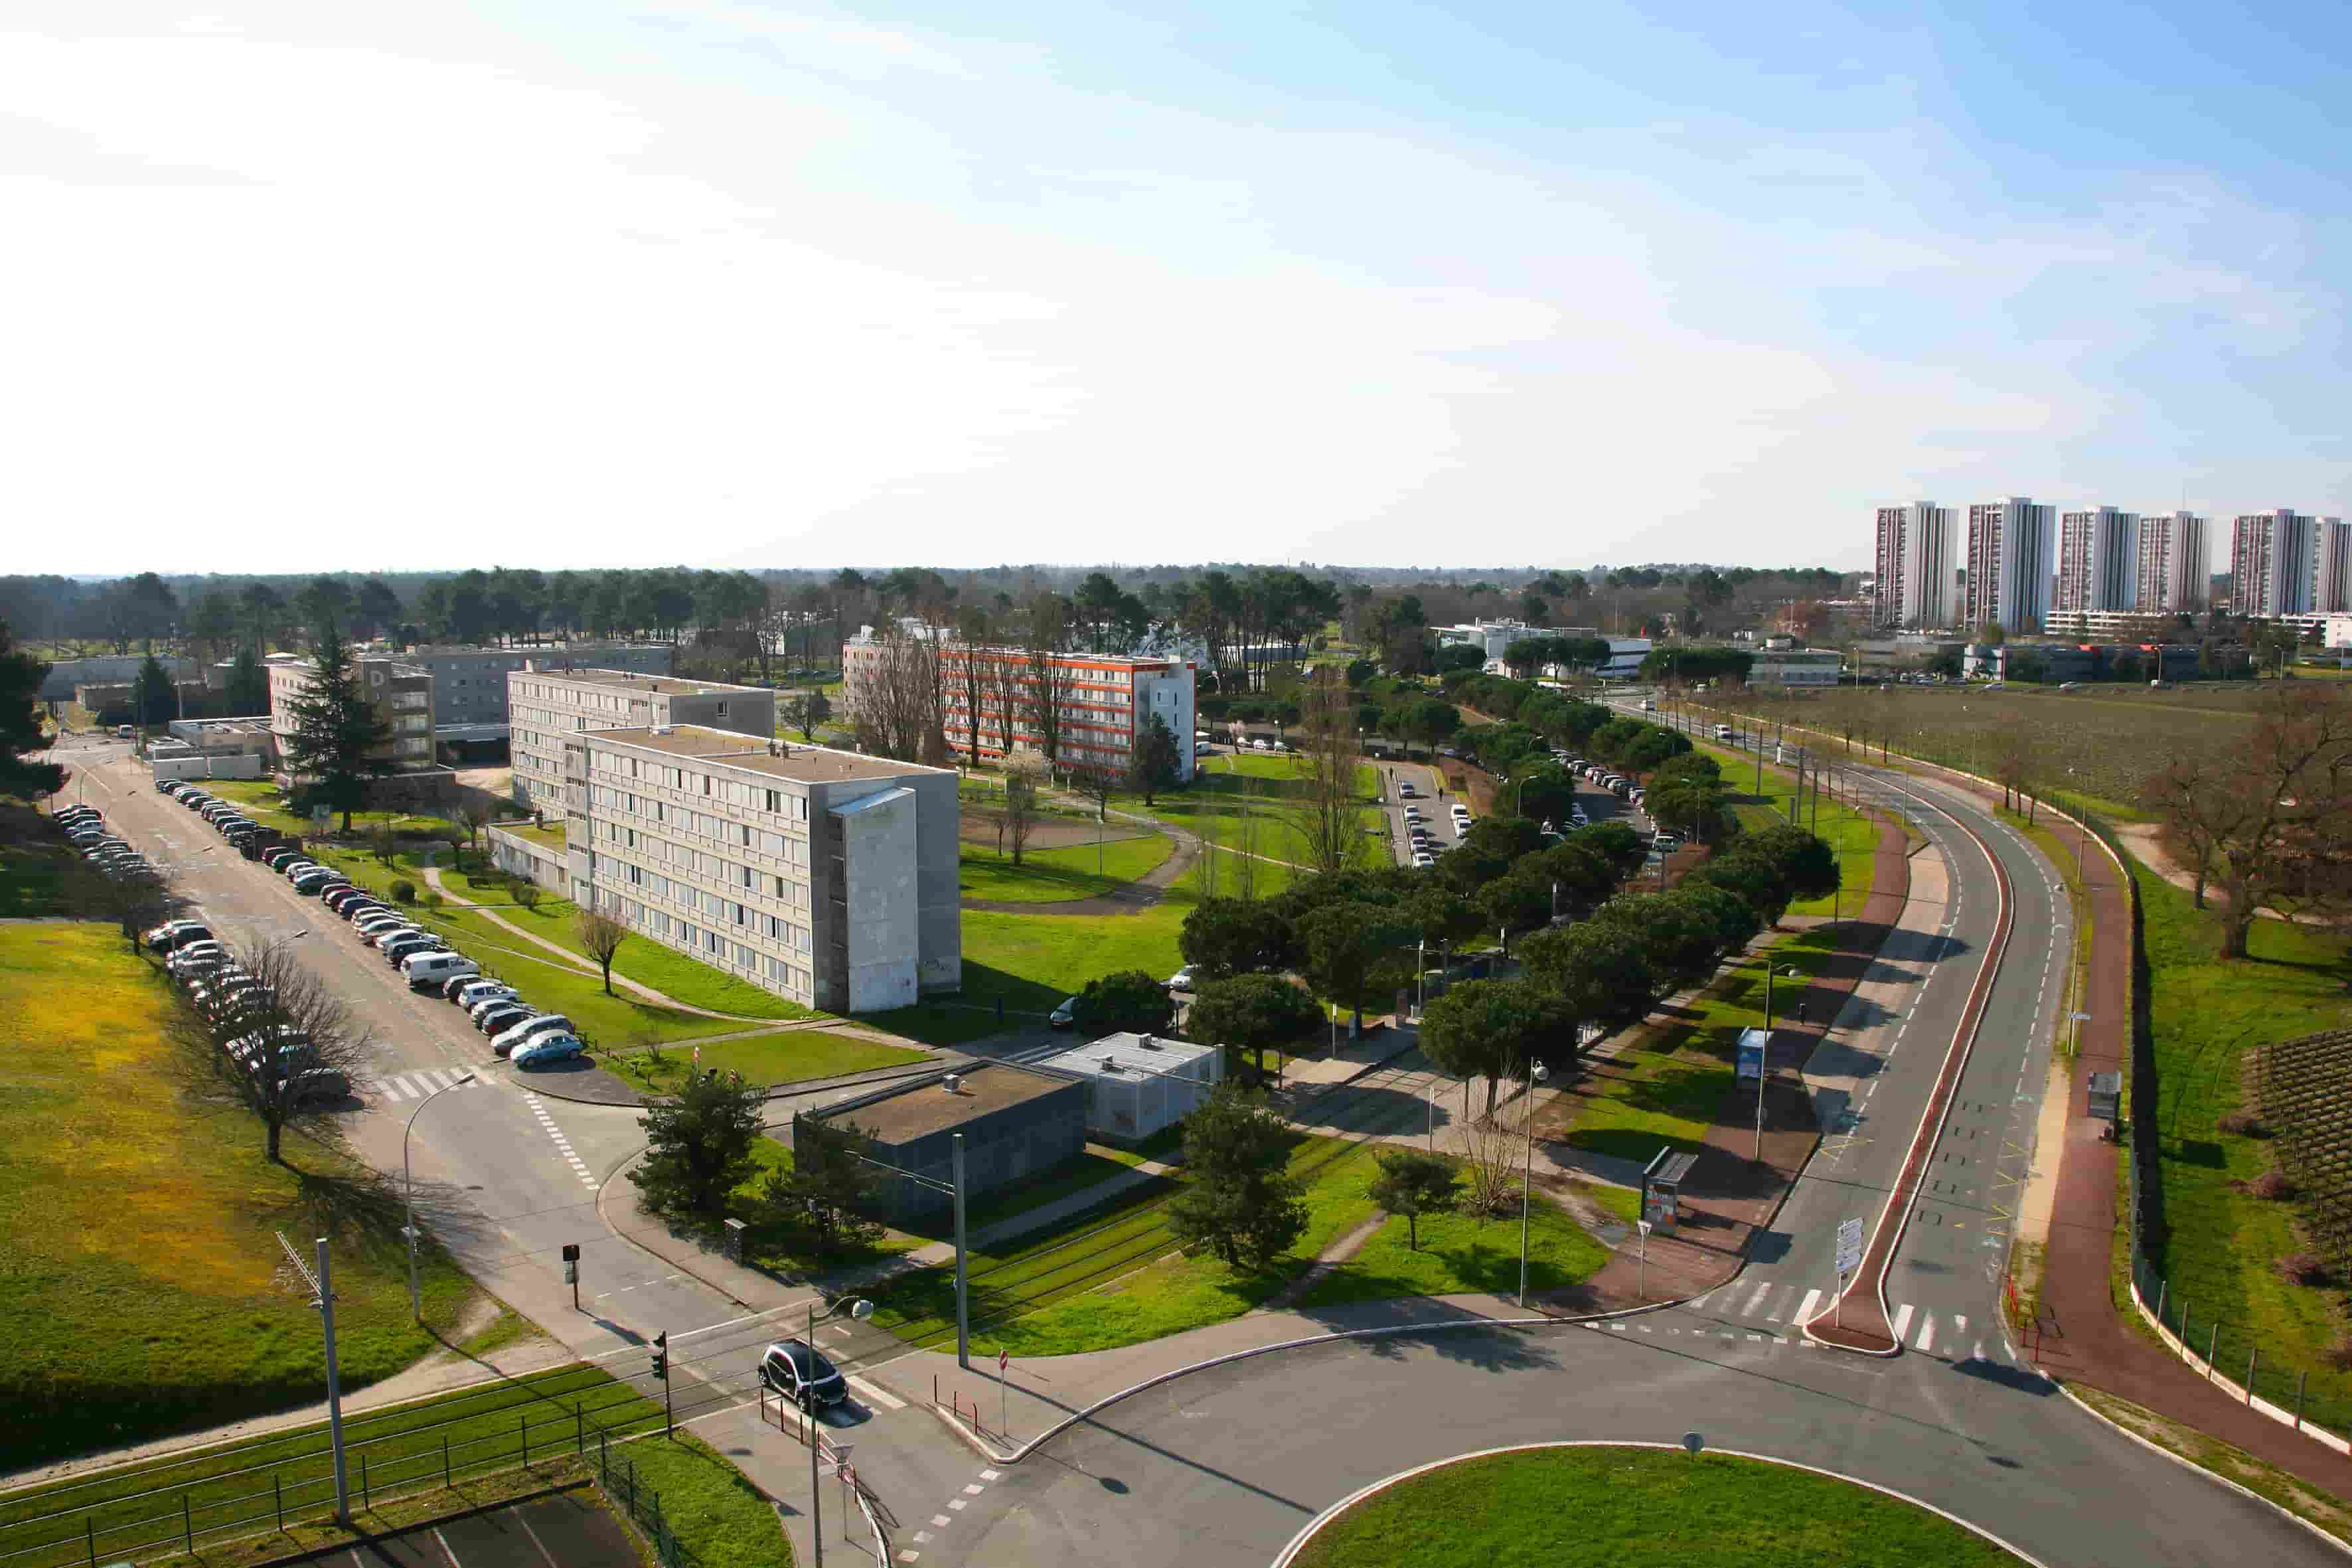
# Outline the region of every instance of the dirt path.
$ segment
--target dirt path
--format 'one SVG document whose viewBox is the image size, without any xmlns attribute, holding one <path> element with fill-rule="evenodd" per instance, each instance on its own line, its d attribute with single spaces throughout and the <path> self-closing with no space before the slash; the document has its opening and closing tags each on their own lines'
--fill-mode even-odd
<svg viewBox="0 0 2352 1568">
<path fill-rule="evenodd" d="M 2194 874 L 2173 858 L 2162 841 L 2160 826 L 2153 824 L 2116 824 L 2115 831 L 2136 858 L 2174 886 L 2194 894 L 2196 888 Z M 2292 920 L 2313 925 L 2323 923 L 2312 916 L 2290 916 L 2269 907 L 2259 907 L 2255 912 L 2261 917 L 2275 920 Z M 2209 880 L 2205 896 L 2208 905 L 2227 906 L 2227 894 Z"/>
</svg>

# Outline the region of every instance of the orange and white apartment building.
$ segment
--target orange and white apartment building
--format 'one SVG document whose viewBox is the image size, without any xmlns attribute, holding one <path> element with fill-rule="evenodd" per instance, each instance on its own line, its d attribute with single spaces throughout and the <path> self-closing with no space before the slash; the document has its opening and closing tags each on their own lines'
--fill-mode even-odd
<svg viewBox="0 0 2352 1568">
<path fill-rule="evenodd" d="M 1195 770 L 1195 666 L 1183 658 L 1071 652 L 1055 656 L 1049 666 L 1062 719 L 1057 766 L 1124 776 L 1130 769 L 1138 739 L 1155 714 L 1166 724 L 1176 742 L 1179 778 L 1190 779 Z M 983 758 L 1000 757 L 1006 748 L 1008 704 L 1011 750 L 1033 752 L 1042 750 L 1034 721 L 1034 677 L 1026 650 L 941 642 L 937 645 L 941 665 L 941 727 L 949 746 L 961 755 L 971 754 L 975 694 L 979 703 L 979 750 Z M 854 718 L 863 691 L 880 677 L 891 646 L 868 635 L 852 640 L 844 647 L 844 704 Z"/>
</svg>

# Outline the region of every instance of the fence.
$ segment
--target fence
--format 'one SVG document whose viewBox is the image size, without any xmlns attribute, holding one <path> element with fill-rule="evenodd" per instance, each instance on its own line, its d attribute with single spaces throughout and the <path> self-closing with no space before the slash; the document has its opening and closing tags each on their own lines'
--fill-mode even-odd
<svg viewBox="0 0 2352 1568">
<path fill-rule="evenodd" d="M 184 1467 L 173 1465 L 63 1485 L 0 1504 L 0 1568 L 85 1568 L 194 1552 L 200 1543 L 284 1531 L 289 1519 L 299 1522 L 333 1513 L 336 1497 L 331 1448 L 321 1434 L 315 1444 L 247 1466 L 235 1463 L 236 1452 L 198 1457 L 189 1464 L 224 1458 L 229 1467 L 182 1484 L 142 1487 L 142 1479 Z M 362 1417 L 345 1423 L 348 1485 L 354 1514 L 383 1501 L 453 1486 L 457 1481 L 569 1452 L 585 1457 L 608 1440 L 661 1429 L 662 1412 L 625 1385 L 594 1373 L 597 1383 L 551 1395 L 539 1384 L 506 1384 L 421 1408 Z M 416 1415 L 444 1416 L 411 1426 Z M 255 1451 L 274 1451 L 278 1445 L 264 1442 Z"/>
<path fill-rule="evenodd" d="M 607 1497 L 644 1532 L 661 1568 L 687 1568 L 689 1559 L 664 1516 L 658 1491 L 638 1486 L 634 1462 L 625 1454 L 617 1458 L 612 1456 L 607 1443 L 600 1439 L 593 1456 L 586 1456 L 592 1476 Z"/>
</svg>

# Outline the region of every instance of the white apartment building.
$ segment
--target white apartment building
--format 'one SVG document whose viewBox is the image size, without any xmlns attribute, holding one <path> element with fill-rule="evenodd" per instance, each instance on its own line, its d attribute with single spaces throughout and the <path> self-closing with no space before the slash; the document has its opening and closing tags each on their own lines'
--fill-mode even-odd
<svg viewBox="0 0 2352 1568">
<path fill-rule="evenodd" d="M 2240 616 L 2278 617 L 2314 614 L 2320 608 L 2313 600 L 2322 556 L 2320 520 L 2283 507 L 2266 514 L 2242 514 L 2233 519 L 2231 542 L 2231 607 Z"/>
<path fill-rule="evenodd" d="M 574 901 L 615 914 L 632 931 L 807 1006 L 844 1013 L 892 1009 L 961 985 L 958 774 L 938 769 L 692 725 L 590 730 L 562 738 L 568 868 Z"/>
<path fill-rule="evenodd" d="M 2066 512 L 2061 516 L 2057 557 L 2057 583 L 2052 615 L 2063 616 L 2091 612 L 2133 611 L 2138 609 L 2139 516 L 2107 505 L 2089 510 Z"/>
<path fill-rule="evenodd" d="M 2210 602 L 2210 564 L 2207 519 L 2183 510 L 2168 514 L 2144 513 L 2139 520 L 2135 605 L 2140 611 L 2151 613 L 2202 612 Z"/>
<path fill-rule="evenodd" d="M 1155 716 L 1167 725 L 1176 745 L 1179 779 L 1191 779 L 1196 765 L 1195 668 L 1189 661 L 1172 658 L 1072 652 L 1052 656 L 1045 667 L 1045 699 L 1058 713 L 1060 736 L 1053 763 L 1060 767 L 1124 777 L 1131 769 L 1137 742 Z M 938 643 L 940 729 L 950 752 L 969 757 L 976 731 L 982 759 L 1044 749 L 1038 727 L 1039 678 L 1025 649 Z M 844 705 L 854 718 L 883 676 L 893 648 L 887 639 L 859 637 L 844 647 Z"/>
<path fill-rule="evenodd" d="M 1959 562 L 1958 523 L 1955 510 L 1926 501 L 1878 507 L 1875 521 L 1875 571 L 1873 595 L 1873 622 L 1877 626 L 1890 628 L 1943 627 L 1952 624 L 1955 609 L 1955 585 Z"/>
<path fill-rule="evenodd" d="M 371 706 L 391 729 L 390 737 L 369 754 L 388 772 L 413 772 L 436 766 L 433 681 L 429 671 L 386 656 L 358 655 L 351 662 Z M 316 666 L 309 655 L 274 654 L 263 661 L 270 693 L 269 723 L 281 771 L 287 741 L 297 728 L 291 705 L 315 680 Z"/>
<path fill-rule="evenodd" d="M 563 811 L 562 745 L 566 739 L 584 731 L 693 724 L 768 739 L 775 733 L 775 694 L 772 689 L 605 669 L 546 669 L 527 659 L 521 668 L 506 673 L 506 707 L 510 731 L 514 800 L 522 807 L 552 816 Z"/>
<path fill-rule="evenodd" d="M 1746 679 L 1747 686 L 1780 688 L 1833 688 L 1839 684 L 1843 669 L 1843 657 L 1836 649 L 1768 649 L 1756 654 Z"/>
<path fill-rule="evenodd" d="M 675 667 L 676 647 L 667 643 L 639 644 L 600 641 L 582 641 L 522 647 L 501 647 L 469 645 L 418 645 L 396 650 L 403 662 L 427 669 L 434 676 L 436 719 L 444 725 L 497 725 L 509 723 L 509 675 L 528 666 L 540 669 L 594 669 L 667 676 Z"/>
<path fill-rule="evenodd" d="M 2056 520 L 2055 506 L 2032 502 L 2029 497 L 2011 497 L 2003 501 L 1973 504 L 1969 508 L 1966 620 L 1971 628 L 1993 622 L 2012 634 L 2040 629 L 2049 613 L 2050 583 Z"/>
</svg>

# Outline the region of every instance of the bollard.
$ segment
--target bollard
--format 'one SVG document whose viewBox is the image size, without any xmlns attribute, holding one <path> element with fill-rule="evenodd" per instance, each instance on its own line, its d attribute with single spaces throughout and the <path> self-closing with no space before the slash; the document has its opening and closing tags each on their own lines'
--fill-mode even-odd
<svg viewBox="0 0 2352 1568">
<path fill-rule="evenodd" d="M 2168 1280 L 2160 1280 L 2158 1299 L 2156 1314 L 2159 1328 L 2164 1324 L 2166 1298 L 2168 1290 Z"/>
<path fill-rule="evenodd" d="M 445 1489 L 454 1489 L 454 1483 L 451 1473 L 449 1441 L 446 1432 L 442 1441 L 444 1452 Z"/>
<path fill-rule="evenodd" d="M 2254 1381 L 2258 1352 L 2257 1349 L 2250 1349 L 2248 1368 L 2246 1379 L 2246 1403 L 2250 1405 L 2253 1395 Z"/>
<path fill-rule="evenodd" d="M 193 1539 L 192 1521 L 187 1493 L 184 1489 L 182 1495 L 184 1520 L 184 1541 L 187 1552 L 193 1556 Z"/>
<path fill-rule="evenodd" d="M 527 1469 L 529 1462 L 528 1437 L 528 1416 L 525 1415 L 520 1417 L 520 1439 L 521 1465 Z"/>
<path fill-rule="evenodd" d="M 2298 1379 L 2294 1416 L 2294 1428 L 2299 1431 L 2303 1414 L 2305 1384 L 2307 1380 L 2307 1370 L 2298 1373 Z"/>
<path fill-rule="evenodd" d="M 2218 1318 L 2213 1324 L 2209 1338 L 2209 1352 L 2206 1360 L 2208 1381 L 2211 1380 L 2215 1373 L 2213 1363 L 2218 1347 L 2218 1335 L 2219 1322 Z"/>
<path fill-rule="evenodd" d="M 575 1453 L 584 1454 L 584 1415 L 579 1406 L 575 1406 Z"/>
<path fill-rule="evenodd" d="M 278 1531 L 282 1534 L 284 1531 L 282 1490 L 282 1479 L 279 1473 L 273 1471 L 273 1486 Z"/>
<path fill-rule="evenodd" d="M 372 1510 L 372 1501 L 368 1473 L 368 1464 L 366 1456 L 362 1453 L 360 1457 L 362 1490 L 362 1511 Z"/>
</svg>

